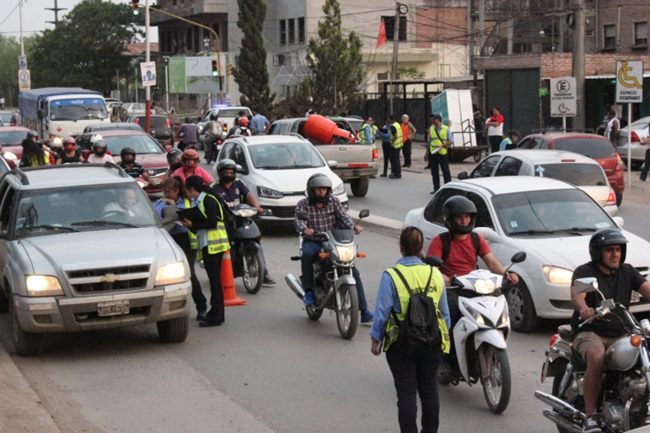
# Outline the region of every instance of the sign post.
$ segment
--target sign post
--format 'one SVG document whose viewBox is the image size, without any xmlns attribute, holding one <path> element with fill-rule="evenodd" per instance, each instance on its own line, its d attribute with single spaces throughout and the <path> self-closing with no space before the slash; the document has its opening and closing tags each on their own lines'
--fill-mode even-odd
<svg viewBox="0 0 650 433">
<path fill-rule="evenodd" d="M 618 61 L 616 65 L 616 103 L 628 103 L 628 125 L 632 124 L 632 103 L 643 103 L 643 77 L 644 69 L 642 61 Z M 628 173 L 628 187 L 631 186 L 631 126 L 628 135 L 627 163 Z"/>
<path fill-rule="evenodd" d="M 30 70 L 28 69 L 20 69 L 18 72 L 18 76 L 19 90 L 20 92 L 30 90 L 31 88 L 31 81 Z"/>
<path fill-rule="evenodd" d="M 562 117 L 562 123 L 563 131 L 566 132 L 566 117 L 577 117 L 577 111 L 576 77 L 559 77 L 550 79 L 550 105 L 551 117 Z"/>
</svg>

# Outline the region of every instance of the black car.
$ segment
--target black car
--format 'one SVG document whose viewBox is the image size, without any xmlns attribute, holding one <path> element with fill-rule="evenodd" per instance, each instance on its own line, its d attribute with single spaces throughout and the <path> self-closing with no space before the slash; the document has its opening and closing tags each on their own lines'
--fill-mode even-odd
<svg viewBox="0 0 650 433">
<path fill-rule="evenodd" d="M 93 133 L 101 131 L 114 130 L 132 130 L 143 131 L 143 129 L 138 123 L 118 122 L 114 123 L 103 123 L 93 124 L 89 125 L 84 128 L 83 133 Z"/>
<path fill-rule="evenodd" d="M 148 133 L 164 145 L 168 144 L 172 144 L 172 131 L 171 124 L 167 116 L 161 115 L 151 115 L 150 119 L 150 129 Z M 127 123 L 133 123 L 138 125 L 144 129 L 145 121 L 145 115 L 132 115 L 127 118 Z"/>
</svg>

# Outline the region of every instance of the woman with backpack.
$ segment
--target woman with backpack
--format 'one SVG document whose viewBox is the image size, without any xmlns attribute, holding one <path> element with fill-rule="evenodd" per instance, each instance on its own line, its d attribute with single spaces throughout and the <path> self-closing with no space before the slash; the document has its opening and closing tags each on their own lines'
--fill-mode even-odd
<svg viewBox="0 0 650 433">
<path fill-rule="evenodd" d="M 403 229 L 400 236 L 400 249 L 402 256 L 395 265 L 383 273 L 378 291 L 374 321 L 371 331 L 371 352 L 378 357 L 383 350 L 393 377 L 397 395 L 398 417 L 401 433 L 437 433 L 439 423 L 439 401 L 437 383 L 437 372 L 442 353 L 449 353 L 449 334 L 450 318 L 442 274 L 437 269 L 422 262 L 421 258 L 424 237 L 420 229 L 411 226 Z M 421 431 L 417 427 L 417 408 L 416 393 L 419 394 L 422 408 Z"/>
</svg>

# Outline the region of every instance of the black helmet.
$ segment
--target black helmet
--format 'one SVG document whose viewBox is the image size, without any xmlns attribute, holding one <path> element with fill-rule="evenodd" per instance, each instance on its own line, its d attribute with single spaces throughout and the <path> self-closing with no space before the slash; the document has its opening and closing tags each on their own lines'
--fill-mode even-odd
<svg viewBox="0 0 650 433">
<path fill-rule="evenodd" d="M 445 225 L 452 234 L 466 234 L 471 232 L 475 226 L 477 210 L 475 204 L 467 198 L 463 196 L 453 196 L 446 200 L 442 209 L 443 217 Z M 465 214 L 469 214 L 471 218 L 468 226 L 459 226 L 455 221 L 455 217 Z"/>
<path fill-rule="evenodd" d="M 626 245 L 628 241 L 619 229 L 613 228 L 603 228 L 594 233 L 591 238 L 589 244 L 589 250 L 591 261 L 597 264 L 602 264 L 602 258 L 601 253 L 602 247 L 612 245 L 621 245 L 621 258 L 620 263 L 624 263 L 626 256 Z"/>
<path fill-rule="evenodd" d="M 128 154 L 130 154 L 134 156 L 135 158 L 136 153 L 137 152 L 133 149 L 129 147 L 126 147 L 121 150 L 120 155 L 121 159 L 124 159 L 124 156 Z"/>
<path fill-rule="evenodd" d="M 235 177 L 234 173 L 237 167 L 236 162 L 231 159 L 222 159 L 217 165 L 217 173 L 221 181 L 226 182 L 230 182 L 234 181 Z M 233 176 L 226 176 L 223 172 L 228 169 L 233 170 Z"/>
<path fill-rule="evenodd" d="M 168 152 L 166 156 L 169 167 L 176 163 L 180 163 L 182 154 L 181 150 L 177 148 L 173 148 Z"/>
<path fill-rule="evenodd" d="M 331 196 L 332 187 L 332 183 L 330 179 L 326 174 L 318 173 L 313 175 L 308 179 L 307 186 L 307 194 L 310 199 L 315 199 L 316 197 L 314 191 L 315 188 L 320 187 L 328 188 L 327 197 Z"/>
<path fill-rule="evenodd" d="M 29 130 L 26 134 L 26 138 L 28 139 L 35 138 L 39 139 L 38 132 L 37 132 L 33 130 Z"/>
</svg>

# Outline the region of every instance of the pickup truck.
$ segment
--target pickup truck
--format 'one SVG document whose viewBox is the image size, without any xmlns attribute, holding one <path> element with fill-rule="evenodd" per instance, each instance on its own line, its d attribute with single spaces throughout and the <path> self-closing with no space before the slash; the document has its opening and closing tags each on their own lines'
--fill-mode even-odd
<svg viewBox="0 0 650 433">
<path fill-rule="evenodd" d="M 356 197 L 364 197 L 367 193 L 369 186 L 369 178 L 376 176 L 378 169 L 378 150 L 374 144 L 370 145 L 357 143 L 353 143 L 340 139 L 334 144 L 327 144 L 315 142 L 304 134 L 304 126 L 306 118 L 278 119 L 271 124 L 269 134 L 278 135 L 298 134 L 310 140 L 326 161 L 334 160 L 338 164 L 331 170 L 336 174 L 346 183 L 350 183 L 352 192 Z M 338 128 L 346 130 L 356 135 L 355 129 L 344 118 L 332 118 Z"/>
</svg>

